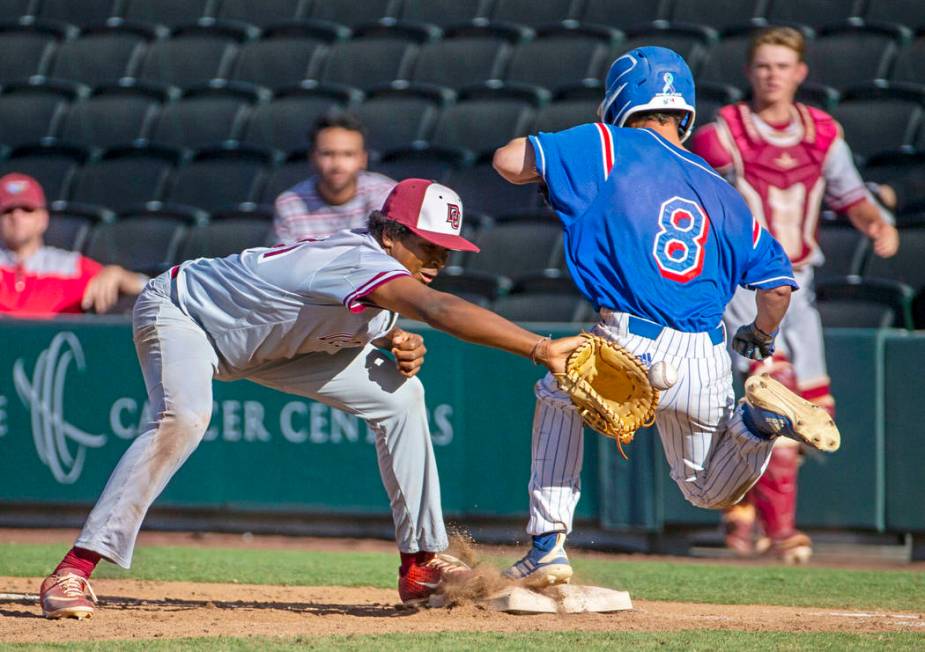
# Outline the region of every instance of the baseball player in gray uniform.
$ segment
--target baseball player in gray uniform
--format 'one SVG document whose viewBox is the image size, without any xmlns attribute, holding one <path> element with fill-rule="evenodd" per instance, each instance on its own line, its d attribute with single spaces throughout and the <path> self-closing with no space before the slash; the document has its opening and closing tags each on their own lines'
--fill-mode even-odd
<svg viewBox="0 0 925 652">
<path fill-rule="evenodd" d="M 375 436 L 380 473 L 391 503 L 397 543 L 400 551 L 399 594 L 404 603 L 424 600 L 448 578 L 465 574 L 468 569 L 461 561 L 441 553 L 448 545 L 441 509 L 439 481 L 426 416 L 423 384 L 415 377 L 426 353 L 421 337 L 396 327 L 398 315 L 418 320 L 468 341 L 501 348 L 560 372 L 580 337 L 551 341 L 459 298 L 427 288 L 445 263 L 449 250 L 479 251 L 460 235 L 463 206 L 457 194 L 445 186 L 419 179 L 406 179 L 393 188 L 381 210 L 370 214 L 368 230 L 341 231 L 323 240 L 310 240 L 273 248 L 253 248 L 225 258 L 189 260 L 151 281 L 137 301 L 133 319 L 134 339 L 151 405 L 152 423 L 130 446 L 116 467 L 72 549 L 41 586 L 41 602 L 47 618 L 92 616 L 95 598 L 87 580 L 101 557 L 128 569 L 138 531 L 151 504 L 202 439 L 212 413 L 212 379 L 233 380 L 244 378 L 282 391 L 314 399 L 363 418 Z M 394 361 L 380 349 L 391 349 Z"/>
</svg>

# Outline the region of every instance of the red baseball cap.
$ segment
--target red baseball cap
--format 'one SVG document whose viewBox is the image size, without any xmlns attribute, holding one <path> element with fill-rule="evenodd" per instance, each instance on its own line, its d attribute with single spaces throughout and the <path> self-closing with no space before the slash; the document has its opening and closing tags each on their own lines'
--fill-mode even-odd
<svg viewBox="0 0 925 652">
<path fill-rule="evenodd" d="M 478 252 L 478 247 L 460 235 L 463 221 L 463 209 L 460 197 L 450 188 L 429 180 L 411 178 L 399 182 L 392 190 L 383 204 L 382 211 L 388 218 L 405 226 L 421 238 L 450 250 Z"/>
<path fill-rule="evenodd" d="M 0 213 L 6 212 L 14 208 L 23 208 L 33 210 L 46 208 L 45 196 L 41 185 L 32 177 L 18 173 L 11 173 L 0 178 Z"/>
</svg>

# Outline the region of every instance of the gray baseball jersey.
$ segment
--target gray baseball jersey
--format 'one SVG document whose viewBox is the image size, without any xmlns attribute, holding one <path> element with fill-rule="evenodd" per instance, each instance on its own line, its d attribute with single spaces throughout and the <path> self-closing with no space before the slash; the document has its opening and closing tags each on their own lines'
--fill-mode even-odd
<svg viewBox="0 0 925 652">
<path fill-rule="evenodd" d="M 264 364 L 312 352 L 335 353 L 343 348 L 360 347 L 386 334 L 394 325 L 398 315 L 378 308 L 365 306 L 363 299 L 382 284 L 401 276 L 410 276 L 408 270 L 384 251 L 375 239 L 364 230 L 342 231 L 322 240 L 306 240 L 292 245 L 269 248 L 254 248 L 220 259 L 200 259 L 187 262 L 175 270 L 178 305 L 185 313 L 200 325 L 212 341 L 220 359 L 220 374 L 226 376 L 240 375 Z"/>
</svg>

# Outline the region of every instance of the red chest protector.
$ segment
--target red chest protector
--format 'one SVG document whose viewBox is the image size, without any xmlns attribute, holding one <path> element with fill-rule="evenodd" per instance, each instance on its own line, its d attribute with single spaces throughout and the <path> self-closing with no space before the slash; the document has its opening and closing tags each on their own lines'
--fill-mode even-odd
<svg viewBox="0 0 925 652">
<path fill-rule="evenodd" d="M 807 261 L 816 248 L 815 237 L 824 190 L 823 165 L 831 146 L 840 135 L 840 129 L 836 121 L 823 111 L 800 104 L 795 104 L 802 126 L 803 136 L 800 141 L 788 146 L 775 145 L 764 139 L 755 126 L 750 108 L 744 102 L 723 107 L 719 112 L 719 117 L 727 128 L 737 152 L 734 156 L 738 186 L 753 212 L 783 246 L 795 266 Z"/>
</svg>

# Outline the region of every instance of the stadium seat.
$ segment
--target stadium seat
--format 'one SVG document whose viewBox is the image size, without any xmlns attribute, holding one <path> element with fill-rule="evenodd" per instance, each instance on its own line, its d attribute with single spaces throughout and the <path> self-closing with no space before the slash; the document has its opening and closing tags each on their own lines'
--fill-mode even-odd
<svg viewBox="0 0 925 652">
<path fill-rule="evenodd" d="M 837 104 L 840 98 L 840 93 L 835 89 L 825 85 L 806 82 L 798 88 L 795 99 L 799 102 L 820 108 L 825 111 L 830 112 Z"/>
<path fill-rule="evenodd" d="M 132 270 L 152 275 L 160 274 L 178 261 L 178 251 L 191 222 L 185 217 L 169 213 L 146 212 L 121 216 L 115 223 L 97 225 L 93 230 L 86 248 L 86 256 L 105 264 L 116 264 Z"/>
<path fill-rule="evenodd" d="M 594 321 L 596 317 L 590 303 L 581 296 L 571 279 L 564 273 L 550 269 L 542 272 L 516 276 L 508 293 L 498 298 L 492 306 L 495 311 L 514 321 L 553 322 L 583 322 Z"/>
<path fill-rule="evenodd" d="M 893 152 L 869 158 L 866 162 L 862 173 L 864 179 L 872 182 L 889 184 L 897 194 L 898 204 L 895 211 L 900 215 L 925 212 L 925 151 L 913 152 Z"/>
<path fill-rule="evenodd" d="M 315 121 L 330 110 L 340 108 L 352 108 L 360 97 L 360 93 L 321 87 L 307 87 L 289 91 L 276 96 L 271 102 L 256 106 L 247 125 L 242 139 L 244 143 L 259 147 L 266 147 L 288 152 L 303 150 L 308 147 L 309 134 Z"/>
<path fill-rule="evenodd" d="M 539 38 L 517 46 L 514 51 L 505 77 L 506 81 L 535 85 L 552 90 L 576 84 L 588 79 L 596 80 L 604 77 L 611 61 L 613 48 L 620 40 L 618 33 L 603 28 L 599 31 L 587 29 L 558 29 L 541 32 Z"/>
<path fill-rule="evenodd" d="M 320 78 L 322 82 L 341 84 L 364 89 L 368 89 L 397 80 L 409 79 L 419 47 L 414 41 L 404 38 L 380 36 L 357 37 L 349 41 L 334 44 L 330 49 Z"/>
<path fill-rule="evenodd" d="M 0 28 L 0 83 L 26 81 L 34 75 L 45 74 L 52 60 L 53 55 L 59 41 L 64 36 L 61 32 L 40 28 L 33 25 L 3 24 Z"/>
<path fill-rule="evenodd" d="M 534 184 L 518 185 L 512 184 L 503 179 L 492 167 L 490 162 L 486 161 L 473 166 L 463 167 L 452 171 L 447 181 L 447 185 L 455 190 L 461 197 L 467 214 L 479 213 L 495 216 L 531 210 L 539 207 L 541 203 L 538 186 Z"/>
<path fill-rule="evenodd" d="M 397 6 L 401 3 L 394 0 L 364 0 L 360 2 L 353 0 L 324 0 L 320 2 L 314 2 L 307 14 L 308 18 L 334 22 L 353 28 L 365 24 L 376 22 L 385 17 L 394 17 Z"/>
<path fill-rule="evenodd" d="M 648 46 L 657 46 L 669 48 L 675 51 L 683 57 L 696 77 L 699 72 L 700 66 L 712 44 L 719 40 L 716 31 L 711 28 L 697 25 L 684 25 L 664 23 L 656 23 L 655 25 L 626 31 L 627 40 L 620 44 L 614 53 L 618 55 L 639 47 Z M 602 82 L 609 67 L 605 66 L 601 76 Z"/>
<path fill-rule="evenodd" d="M 184 147 L 194 149 L 215 145 L 225 140 L 239 138 L 251 113 L 251 106 L 257 99 L 255 95 L 242 90 L 218 87 L 188 91 L 181 100 L 165 105 L 150 134 L 151 143 L 173 147 Z"/>
<path fill-rule="evenodd" d="M 67 111 L 69 104 L 74 98 L 73 90 L 44 85 L 13 84 L 6 87 L 0 97 L 0 145 L 11 148 L 37 142 L 46 137 L 55 135 Z"/>
<path fill-rule="evenodd" d="M 770 24 L 800 23 L 816 28 L 843 22 L 849 18 L 859 16 L 860 5 L 866 4 L 861 0 L 770 0 L 768 9 L 764 12 Z"/>
<path fill-rule="evenodd" d="M 466 270 L 492 273 L 510 277 L 514 275 L 556 267 L 561 256 L 561 239 L 562 227 L 555 215 L 548 211 L 536 211 L 499 218 L 491 228 L 478 232 L 476 244 L 481 248 L 480 253 L 467 259 Z"/>
<path fill-rule="evenodd" d="M 59 21 L 83 28 L 93 25 L 99 25 L 103 23 L 110 17 L 116 15 L 118 0 L 42 0 L 39 4 L 38 18 Z"/>
<path fill-rule="evenodd" d="M 899 282 L 883 279 L 873 279 L 850 276 L 845 278 L 829 280 L 816 286 L 816 302 L 824 328 L 912 328 L 911 305 L 913 292 L 909 287 Z"/>
<path fill-rule="evenodd" d="M 265 175 L 265 170 L 272 161 L 266 152 L 245 147 L 222 147 L 207 149 L 197 152 L 193 160 L 175 173 L 173 183 L 166 196 L 168 203 L 194 207 L 210 213 L 233 209 L 244 203 L 255 203 L 260 195 Z"/>
<path fill-rule="evenodd" d="M 195 30 L 183 31 L 166 40 L 156 42 L 151 45 L 142 63 L 138 77 L 144 81 L 187 88 L 203 84 L 215 78 L 225 78 L 231 71 L 238 48 L 237 37 L 219 30 Z"/>
<path fill-rule="evenodd" d="M 0 0 L 0 16 L 4 16 L 4 20 L 16 20 L 22 17 L 35 15 L 37 0 Z"/>
<path fill-rule="evenodd" d="M 704 25 L 720 30 L 737 25 L 747 23 L 762 15 L 767 0 L 675 0 L 672 5 L 669 19 L 673 22 Z"/>
<path fill-rule="evenodd" d="M 535 116 L 535 104 L 525 97 L 499 90 L 485 89 L 485 91 L 466 95 L 458 102 L 444 109 L 438 120 L 431 142 L 436 146 L 468 149 L 479 155 L 486 154 L 507 143 L 511 138 L 527 135 L 533 127 Z"/>
<path fill-rule="evenodd" d="M 265 185 L 258 200 L 258 205 L 272 207 L 277 197 L 285 191 L 311 176 L 313 173 L 308 160 L 309 153 L 305 150 L 290 153 L 285 161 L 275 167 L 270 171 Z"/>
<path fill-rule="evenodd" d="M 557 95 L 554 101 L 542 107 L 537 115 L 535 128 L 535 132 L 554 132 L 564 130 L 577 125 L 598 120 L 596 113 L 604 91 L 600 85 L 590 85 L 585 87 L 576 87 L 565 91 Z"/>
<path fill-rule="evenodd" d="M 867 4 L 865 19 L 872 22 L 881 22 L 901 24 L 916 30 L 925 29 L 925 4 L 918 0 L 870 0 Z"/>
<path fill-rule="evenodd" d="M 696 85 L 696 112 L 695 125 L 703 126 L 713 121 L 719 108 L 732 103 L 740 101 L 743 97 L 742 91 L 733 86 L 712 82 L 701 82 Z"/>
<path fill-rule="evenodd" d="M 368 149 L 377 152 L 389 151 L 424 143 L 432 132 L 441 108 L 449 102 L 446 95 L 412 87 L 408 88 L 399 87 L 392 89 L 386 89 L 370 94 L 365 101 L 356 108 L 355 112 L 367 130 L 366 144 Z"/>
<path fill-rule="evenodd" d="M 586 0 L 584 7 L 579 16 L 580 22 L 588 24 L 597 24 L 620 29 L 624 29 L 650 23 L 655 20 L 665 17 L 662 10 L 664 3 L 659 1 L 647 2 L 640 2 L 636 0 Z"/>
<path fill-rule="evenodd" d="M 473 303 L 487 308 L 494 299 L 509 286 L 510 280 L 494 274 L 477 272 L 471 272 L 457 268 L 447 267 L 433 280 L 430 287 L 436 290 L 453 294 Z"/>
<path fill-rule="evenodd" d="M 87 159 L 88 153 L 85 149 L 71 146 L 53 145 L 26 145 L 13 150 L 8 157 L 0 162 L 0 176 L 14 172 L 26 174 L 33 177 L 42 185 L 47 202 L 65 198 L 74 175 L 80 164 Z"/>
<path fill-rule="evenodd" d="M 126 19 L 139 22 L 165 26 L 172 29 L 184 25 L 193 24 L 202 17 L 207 16 L 214 0 L 126 0 L 127 4 L 124 9 L 122 14 Z"/>
<path fill-rule="evenodd" d="M 370 169 L 396 180 L 401 180 L 407 178 L 425 178 L 444 183 L 452 170 L 471 163 L 472 156 L 467 150 L 450 148 L 427 147 L 402 149 L 387 153 L 379 160 L 369 164 Z"/>
<path fill-rule="evenodd" d="M 905 37 L 903 29 L 897 26 L 867 26 L 845 25 L 821 30 L 817 38 L 807 45 L 806 57 L 809 68 L 808 81 L 827 85 L 840 89 L 847 86 L 878 79 L 888 79 L 894 59 L 899 50 L 899 45 Z"/>
<path fill-rule="evenodd" d="M 594 314 L 590 305 L 580 294 L 536 293 L 518 293 L 513 292 L 498 298 L 491 306 L 492 310 L 511 321 L 518 322 L 556 322 L 577 323 L 594 321 Z"/>
<path fill-rule="evenodd" d="M 855 154 L 866 157 L 882 152 L 913 146 L 915 137 L 922 120 L 925 91 L 917 88 L 894 87 L 878 85 L 865 85 L 845 90 L 838 104 L 831 112 L 844 128 L 845 138 Z"/>
<path fill-rule="evenodd" d="M 925 287 L 925 266 L 921 262 L 922 252 L 925 252 L 925 216 L 920 216 L 919 220 L 914 221 L 909 220 L 899 225 L 900 247 L 896 255 L 890 258 L 883 258 L 870 254 L 863 272 L 865 278 L 869 277 L 887 279 L 902 282 L 917 290 Z"/>
<path fill-rule="evenodd" d="M 899 52 L 894 65 L 892 80 L 899 82 L 907 82 L 925 85 L 925 68 L 922 64 L 925 59 L 925 32 L 921 32 L 913 42 Z"/>
<path fill-rule="evenodd" d="M 925 287 L 917 292 L 913 299 L 911 309 L 914 327 L 916 330 L 925 330 Z"/>
<path fill-rule="evenodd" d="M 484 17 L 485 0 L 403 0 L 401 15 L 401 20 L 434 24 L 443 27 L 468 22 L 478 17 Z"/>
<path fill-rule="evenodd" d="M 481 35 L 468 32 L 458 37 L 451 37 L 423 46 L 417 59 L 411 78 L 414 83 L 425 83 L 449 87 L 457 90 L 467 86 L 502 77 L 512 52 L 512 46 L 506 39 L 497 34 L 493 35 L 487 31 Z"/>
<path fill-rule="evenodd" d="M 491 21 L 506 22 L 536 27 L 558 23 L 573 17 L 572 10 L 577 3 L 573 0 L 546 0 L 540 3 L 533 0 L 495 0 L 494 7 L 491 12 Z"/>
<path fill-rule="evenodd" d="M 196 226 L 190 230 L 180 250 L 179 261 L 202 257 L 215 258 L 228 256 L 252 247 L 265 246 L 271 238 L 272 224 L 272 213 L 264 211 L 250 211 L 213 216 L 209 223 Z"/>
<path fill-rule="evenodd" d="M 125 145 L 147 134 L 160 109 L 161 99 L 158 94 L 131 87 L 101 87 L 93 96 L 73 104 L 64 119 L 60 133 L 60 139 L 65 142 L 90 147 L 108 148 L 119 145 Z"/>
<path fill-rule="evenodd" d="M 819 281 L 851 275 L 859 275 L 869 248 L 869 240 L 856 230 L 851 223 L 846 220 L 822 220 L 817 234 L 817 241 L 825 259 L 824 264 L 816 268 L 815 278 Z"/>
<path fill-rule="evenodd" d="M 43 240 L 46 245 L 73 251 L 82 251 L 88 239 L 92 229 L 97 224 L 104 223 L 112 220 L 114 216 L 108 211 L 98 209 L 74 207 L 65 202 L 54 202 L 49 208 L 50 217 L 47 229 L 43 235 Z"/>
<path fill-rule="evenodd" d="M 217 13 L 218 19 L 238 21 L 264 28 L 275 23 L 288 21 L 303 17 L 310 0 L 222 0 Z"/>
<path fill-rule="evenodd" d="M 327 51 L 326 42 L 311 30 L 300 27 L 288 27 L 284 29 L 268 31 L 261 40 L 247 43 L 242 48 L 237 59 L 231 80 L 250 83 L 276 90 L 296 86 L 304 80 L 318 77 L 323 59 Z"/>
<path fill-rule="evenodd" d="M 171 174 L 182 159 L 179 151 L 147 145 L 110 148 L 98 159 L 84 165 L 75 176 L 69 196 L 71 202 L 108 208 L 116 212 L 122 212 L 151 201 L 161 200 Z"/>
<path fill-rule="evenodd" d="M 745 74 L 748 41 L 755 28 L 750 25 L 727 28 L 722 34 L 720 40 L 711 47 L 701 67 L 698 82 L 706 81 L 729 85 L 745 91 L 750 86 Z"/>
<path fill-rule="evenodd" d="M 145 51 L 146 39 L 139 34 L 124 30 L 110 30 L 105 27 L 84 33 L 77 39 L 66 41 L 59 45 L 54 61 L 48 73 L 50 78 L 82 83 L 92 87 L 113 83 L 124 77 L 133 75 Z"/>
</svg>

